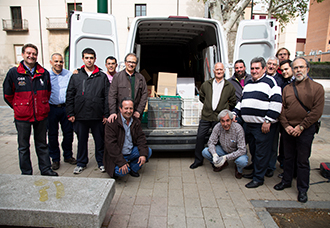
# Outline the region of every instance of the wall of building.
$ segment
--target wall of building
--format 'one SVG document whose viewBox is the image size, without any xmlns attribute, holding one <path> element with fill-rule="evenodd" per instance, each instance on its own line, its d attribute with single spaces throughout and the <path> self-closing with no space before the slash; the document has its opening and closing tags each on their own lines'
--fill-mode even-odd
<svg viewBox="0 0 330 228">
<path fill-rule="evenodd" d="M 313 51 L 319 52 L 319 50 L 323 52 L 330 51 L 330 1 L 326 0 L 321 3 L 317 3 L 313 1 L 310 1 L 310 7 L 308 23 L 307 32 L 305 52 L 307 55 Z"/>
<path fill-rule="evenodd" d="M 198 2 L 195 0 L 170 0 L 164 1 L 144 0 L 143 2 L 134 0 L 112 0 L 112 9 L 108 12 L 114 15 L 116 19 L 118 35 L 120 55 L 120 61 L 123 61 L 126 53 L 126 44 L 130 26 L 133 19 L 135 15 L 135 4 L 146 4 L 147 16 L 152 16 L 159 17 L 166 16 L 164 17 L 173 16 L 179 16 L 204 17 L 204 5 L 202 1 Z"/>
<path fill-rule="evenodd" d="M 278 38 L 278 43 L 277 47 L 279 48 L 283 47 L 287 48 L 290 52 L 290 59 L 294 59 L 296 51 L 297 40 L 298 24 L 298 18 L 290 23 L 287 24 L 283 29 L 283 31 L 279 31 Z M 282 28 L 278 27 L 279 30 L 282 30 L 280 29 Z"/>
</svg>

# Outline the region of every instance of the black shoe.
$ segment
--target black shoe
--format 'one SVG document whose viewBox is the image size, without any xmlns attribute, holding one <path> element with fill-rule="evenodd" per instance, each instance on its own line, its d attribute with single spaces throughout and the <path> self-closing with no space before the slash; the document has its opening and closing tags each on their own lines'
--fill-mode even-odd
<svg viewBox="0 0 330 228">
<path fill-rule="evenodd" d="M 131 170 L 129 173 L 132 177 L 138 177 L 141 175 L 137 172 L 135 172 Z"/>
<path fill-rule="evenodd" d="M 72 157 L 68 159 L 64 159 L 64 162 L 68 163 L 72 165 L 76 165 L 77 163 L 76 159 Z"/>
<path fill-rule="evenodd" d="M 54 170 L 58 170 L 60 167 L 60 161 L 56 161 L 58 162 L 53 162 L 52 165 L 52 169 Z"/>
<path fill-rule="evenodd" d="M 286 184 L 282 182 L 279 183 L 274 186 L 274 189 L 278 191 L 283 190 L 286 188 L 290 188 L 291 186 L 291 184 Z"/>
<path fill-rule="evenodd" d="M 198 167 L 204 165 L 202 163 L 198 163 L 194 162 L 194 163 L 190 165 L 190 169 L 194 169 Z"/>
<path fill-rule="evenodd" d="M 255 169 L 254 168 L 254 166 L 252 162 L 251 164 L 245 167 L 244 168 L 244 169 L 249 170 Z"/>
<path fill-rule="evenodd" d="M 270 169 L 268 169 L 265 174 L 266 177 L 272 177 L 274 175 L 274 171 Z"/>
<path fill-rule="evenodd" d="M 283 179 L 284 173 L 281 173 L 277 176 L 282 179 Z"/>
<path fill-rule="evenodd" d="M 58 173 L 53 171 L 53 169 L 52 171 L 51 169 L 43 173 L 41 173 L 41 175 L 46 176 L 58 176 Z"/>
<path fill-rule="evenodd" d="M 298 201 L 304 203 L 306 203 L 308 199 L 307 194 L 307 192 L 299 192 L 298 195 Z"/>
<path fill-rule="evenodd" d="M 263 182 L 252 181 L 245 185 L 246 188 L 256 188 L 264 184 L 263 183 Z"/>
<path fill-rule="evenodd" d="M 253 172 L 249 174 L 243 174 L 243 177 L 249 179 L 253 179 L 253 174 L 254 176 Z"/>
</svg>

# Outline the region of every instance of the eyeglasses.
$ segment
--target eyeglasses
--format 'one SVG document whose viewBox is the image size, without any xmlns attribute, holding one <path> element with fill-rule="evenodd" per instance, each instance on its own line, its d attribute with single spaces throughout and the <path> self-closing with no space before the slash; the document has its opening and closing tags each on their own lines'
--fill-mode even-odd
<svg viewBox="0 0 330 228">
<path fill-rule="evenodd" d="M 136 64 L 138 63 L 136 62 L 130 61 L 126 61 L 126 63 L 135 65 Z"/>
<path fill-rule="evenodd" d="M 292 70 L 299 70 L 297 69 L 301 70 L 305 68 L 307 68 L 307 66 L 297 66 L 292 68 L 294 69 Z"/>
</svg>

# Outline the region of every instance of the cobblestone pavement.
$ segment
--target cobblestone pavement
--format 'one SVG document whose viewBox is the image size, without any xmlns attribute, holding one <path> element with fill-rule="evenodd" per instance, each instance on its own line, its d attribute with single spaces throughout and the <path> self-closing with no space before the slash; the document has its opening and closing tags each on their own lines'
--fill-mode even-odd
<svg viewBox="0 0 330 228">
<path fill-rule="evenodd" d="M 152 157 L 148 163 L 141 169 L 139 179 L 128 176 L 116 180 L 116 192 L 102 226 L 114 228 L 121 227 L 191 227 L 195 228 L 210 227 L 273 227 L 273 223 L 262 219 L 265 209 L 255 207 L 252 201 L 259 200 L 278 203 L 292 201 L 291 205 L 303 205 L 297 202 L 297 192 L 295 179 L 291 187 L 281 191 L 275 191 L 272 187 L 281 180 L 276 176 L 282 171 L 279 167 L 272 178 L 265 177 L 265 184 L 255 189 L 248 189 L 243 186 L 250 181 L 244 178 L 239 180 L 234 177 L 234 164 L 230 161 L 228 167 L 219 173 L 213 172 L 210 164 L 205 161 L 204 165 L 194 170 L 189 169 L 189 165 L 193 162 L 193 156 L 174 157 L 170 155 L 164 156 Z M 0 125 L 0 174 L 20 174 L 17 151 L 16 132 L 13 120 L 13 113 L 11 109 L 3 105 L 0 109 L 1 120 Z M 312 169 L 319 167 L 320 162 L 330 161 L 330 155 L 329 151 L 330 145 L 330 118 L 323 118 L 320 132 L 315 138 L 310 161 Z M 89 143 L 89 163 L 87 169 L 79 175 L 72 174 L 74 166 L 62 162 L 58 172 L 60 176 L 81 178 L 79 177 L 109 178 L 107 174 L 99 172 L 94 156 L 94 143 L 90 134 Z M 310 186 L 308 193 L 309 200 L 305 206 L 320 201 L 330 202 L 330 193 L 329 182 Z M 31 153 L 34 175 L 40 175 L 37 165 L 37 160 L 34 150 L 33 140 L 31 140 Z M 317 170 L 311 170 L 311 183 L 324 180 Z M 76 156 L 77 141 L 75 137 L 74 144 L 74 153 Z"/>
</svg>

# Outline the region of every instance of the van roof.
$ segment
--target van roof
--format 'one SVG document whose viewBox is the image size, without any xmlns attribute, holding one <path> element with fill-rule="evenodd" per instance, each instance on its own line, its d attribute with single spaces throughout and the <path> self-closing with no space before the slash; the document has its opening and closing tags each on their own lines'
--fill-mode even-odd
<svg viewBox="0 0 330 228">
<path fill-rule="evenodd" d="M 137 31 L 139 34 L 139 40 L 142 45 L 147 44 L 151 45 L 154 43 L 160 44 L 175 43 L 179 45 L 183 45 L 188 43 L 195 37 L 201 35 L 205 31 L 207 27 L 216 27 L 215 21 L 211 19 L 197 18 L 193 18 L 178 16 L 171 16 L 167 17 L 140 17 L 135 19 L 132 23 L 132 25 L 137 25 Z"/>
</svg>

